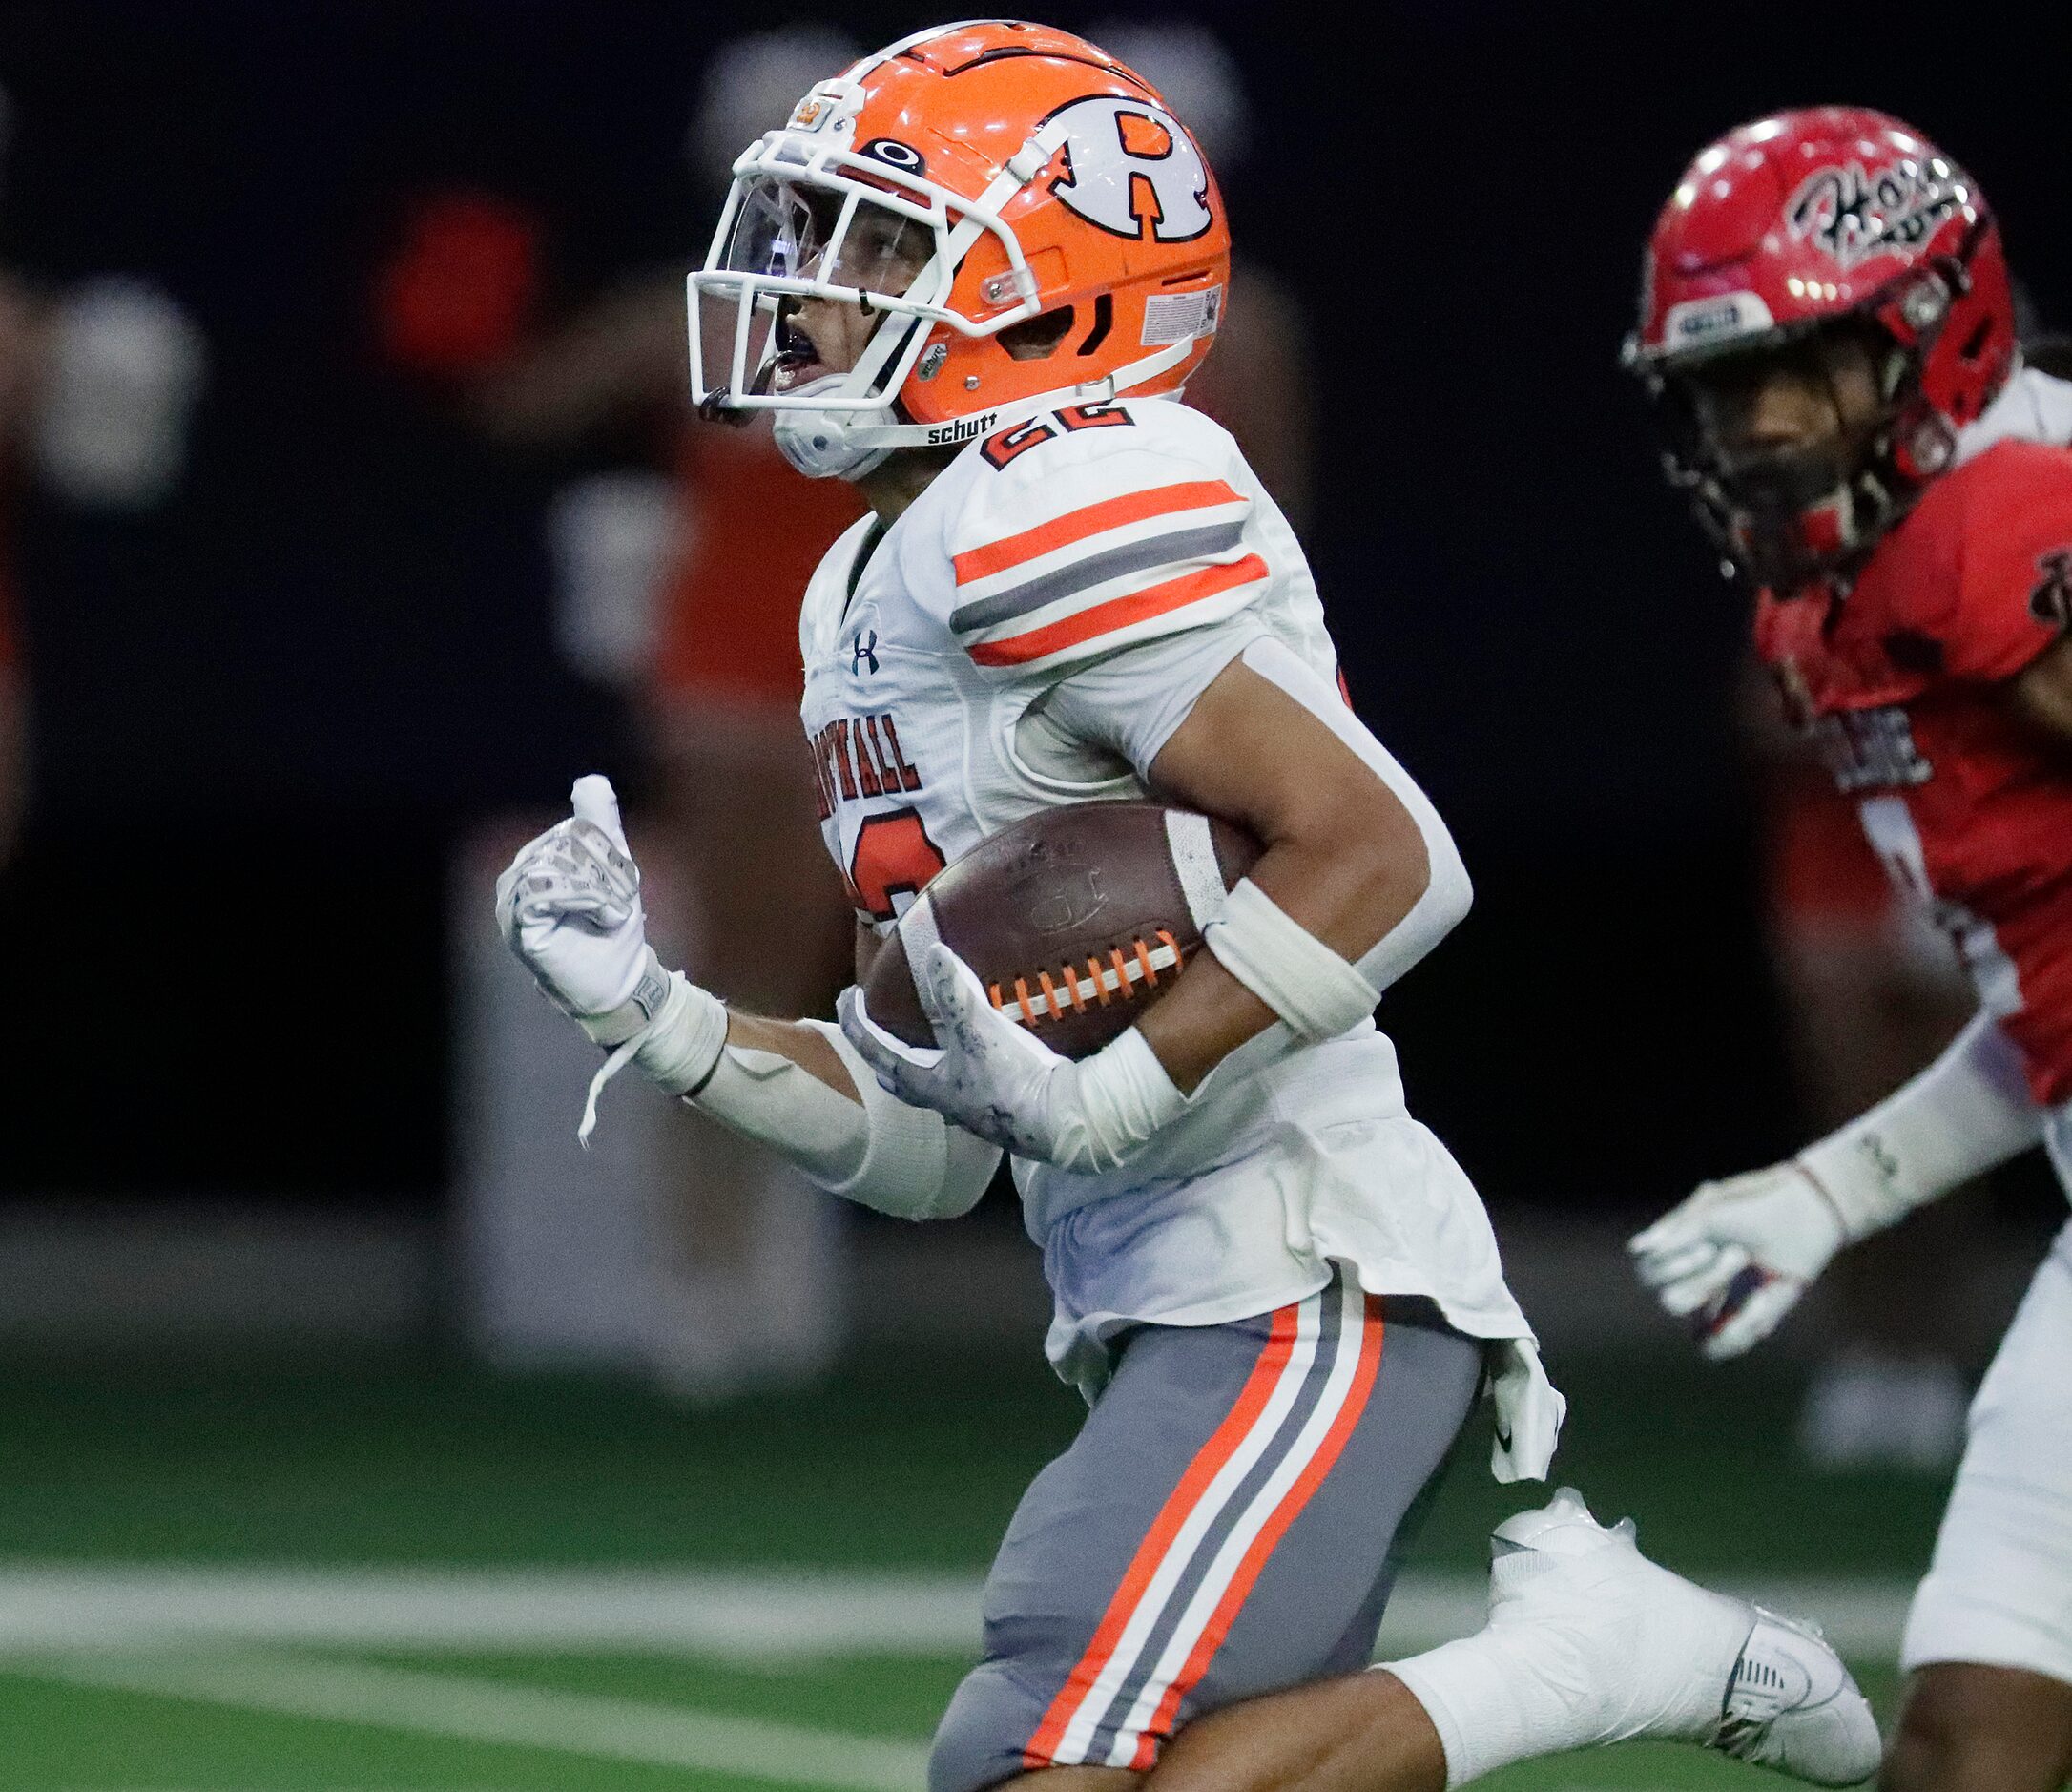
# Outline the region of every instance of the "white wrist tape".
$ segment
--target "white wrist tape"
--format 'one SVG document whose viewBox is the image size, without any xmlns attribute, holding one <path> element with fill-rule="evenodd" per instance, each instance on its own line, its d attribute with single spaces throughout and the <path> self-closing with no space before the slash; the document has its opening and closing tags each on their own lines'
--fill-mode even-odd
<svg viewBox="0 0 2072 1792">
<path fill-rule="evenodd" d="M 631 1061 L 668 1094 L 679 1096 L 711 1074 L 724 1048 L 728 1021 L 724 1004 L 676 971 L 662 971 L 650 949 L 650 972 L 643 975 L 633 999 L 611 1015 L 585 1020 L 586 1031 L 619 1028 L 628 1010 L 645 1012 L 653 1001 L 651 1017 L 616 1044 L 591 1081 L 577 1137 L 586 1148 L 597 1123 L 597 1104 L 604 1088 Z"/>
<path fill-rule="evenodd" d="M 661 1009 L 669 992 L 671 974 L 661 965 L 652 947 L 645 947 L 639 975 L 630 997 L 616 1007 L 599 1014 L 570 1013 L 591 1041 L 610 1052 L 644 1031 Z M 550 1000 L 557 1000 L 552 993 L 542 989 Z"/>
<path fill-rule="evenodd" d="M 866 1147 L 859 1165 L 845 1180 L 822 1183 L 832 1193 L 894 1217 L 917 1220 L 957 1218 L 976 1205 L 991 1182 L 1004 1155 L 1000 1148 L 963 1130 L 933 1111 L 902 1104 L 880 1084 L 874 1072 L 835 1024 L 814 1021 L 805 1023 L 823 1034 L 840 1056 L 861 1096 L 866 1121 Z"/>
<path fill-rule="evenodd" d="M 2046 1116 L 2029 1095 L 2018 1052 L 1991 1017 L 1982 1013 L 1965 1029 L 1940 1057 L 1884 1102 L 1800 1153 L 1796 1161 L 1832 1202 L 1851 1241 L 1894 1223 L 1910 1212 L 2041 1141 Z"/>
<path fill-rule="evenodd" d="M 1239 982 L 1275 1011 L 1298 1038 L 1315 1042 L 1337 1036 L 1373 1013 L 1380 993 L 1357 969 L 1292 918 L 1247 877 L 1228 893 L 1222 914 L 1204 928 L 1204 943 Z"/>
<path fill-rule="evenodd" d="M 1100 1158 L 1116 1164 L 1188 1109 L 1189 1103 L 1138 1029 L 1132 1027 L 1077 1066 L 1080 1116 Z"/>
<path fill-rule="evenodd" d="M 910 1219 L 953 1218 L 975 1205 L 992 1177 L 1001 1155 L 997 1148 L 963 1134 L 931 1111 L 905 1106 L 888 1094 L 835 1025 L 806 1020 L 839 1055 L 857 1090 L 857 1098 L 846 1097 L 784 1054 L 730 1045 L 722 1050 L 708 1080 L 690 1100 L 698 1110 L 792 1161 L 824 1190 L 881 1212 Z"/>
</svg>

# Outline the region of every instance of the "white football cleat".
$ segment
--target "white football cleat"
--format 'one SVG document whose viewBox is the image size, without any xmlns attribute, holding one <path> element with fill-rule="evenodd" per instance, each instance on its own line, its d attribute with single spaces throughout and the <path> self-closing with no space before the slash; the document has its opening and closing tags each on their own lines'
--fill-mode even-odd
<svg viewBox="0 0 2072 1792">
<path fill-rule="evenodd" d="M 1558 1636 L 1562 1681 L 1589 1711 L 1587 1746 L 1629 1740 L 1677 1740 L 1705 1746 L 1823 1787 L 1854 1786 L 1872 1777 L 1879 1763 L 1880 1740 L 1870 1708 L 1844 1665 L 1814 1631 L 1698 1586 L 1642 1556 L 1630 1519 L 1609 1529 L 1598 1525 L 1575 1490 L 1563 1488 L 1545 1508 L 1514 1515 L 1492 1534 L 1491 1624 L 1532 1626 L 1534 1655 Z"/>
</svg>

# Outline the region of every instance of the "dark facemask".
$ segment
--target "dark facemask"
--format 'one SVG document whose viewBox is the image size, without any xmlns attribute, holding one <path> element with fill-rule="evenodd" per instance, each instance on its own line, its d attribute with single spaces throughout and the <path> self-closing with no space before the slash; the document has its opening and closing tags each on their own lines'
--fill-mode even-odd
<svg viewBox="0 0 2072 1792">
<path fill-rule="evenodd" d="M 1882 401 L 1878 414 L 1866 427 L 1791 447 L 1735 447 L 1752 372 L 1745 365 L 1738 380 L 1701 370 L 1666 380 L 1660 393 L 1670 440 L 1666 457 L 1672 481 L 1689 493 L 1706 529 L 1738 572 L 1757 585 L 1784 593 L 1846 568 L 1868 552 L 1893 516 L 1893 484 L 1882 475 L 1896 393 L 1905 370 L 1891 343 L 1858 333 L 1857 341 L 1872 354 Z M 1834 344 L 1810 336 L 1769 352 L 1797 361 L 1805 377 L 1827 382 L 1834 414 L 1845 412 L 1834 369 Z"/>
</svg>

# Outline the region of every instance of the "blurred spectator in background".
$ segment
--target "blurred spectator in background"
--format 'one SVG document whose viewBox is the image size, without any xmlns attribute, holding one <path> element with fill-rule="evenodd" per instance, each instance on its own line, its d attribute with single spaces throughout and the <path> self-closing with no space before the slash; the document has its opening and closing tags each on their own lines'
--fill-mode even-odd
<svg viewBox="0 0 2072 1792">
<path fill-rule="evenodd" d="M 28 725 L 26 683 L 22 673 L 15 597 L 6 573 L 6 500 L 0 495 L 0 871 L 11 857 L 26 799 Z M 0 268 L 0 491 L 10 482 L 20 436 L 30 409 L 40 331 L 35 307 L 12 277 Z M 6 143 L 12 107 L 0 89 L 0 176 L 4 176 Z"/>
<path fill-rule="evenodd" d="M 6 528 L 17 458 L 33 391 L 34 368 L 40 353 L 42 326 L 38 309 L 11 276 L 0 269 L 0 870 L 11 858 L 26 800 L 28 770 L 28 689 L 22 665 L 16 600 L 6 567 Z"/>
<path fill-rule="evenodd" d="M 49 294 L 0 266 L 0 868 L 12 857 L 29 800 L 30 684 L 19 608 L 9 568 L 10 525 L 24 479 L 33 476 L 48 492 L 84 511 L 135 511 L 155 508 L 172 494 L 184 469 L 190 425 L 206 361 L 199 332 L 174 300 L 149 281 L 107 275 Z M 12 103 L 0 89 L 0 187 L 12 123 Z"/>
<path fill-rule="evenodd" d="M 632 415 L 652 419 L 673 476 L 673 514 L 648 513 L 653 552 L 628 551 L 654 579 L 634 681 L 653 774 L 648 801 L 632 823 L 652 874 L 649 911 L 697 976 L 756 1012 L 827 1012 L 849 973 L 853 921 L 818 834 L 811 762 L 799 725 L 798 602 L 812 569 L 862 507 L 847 483 L 803 480 L 778 456 L 767 418 L 742 427 L 698 421 L 687 404 L 684 266 L 624 284 L 481 387 L 477 414 L 493 436 L 517 444 L 563 441 Z M 840 1347 L 842 1328 L 841 1206 L 749 1143 L 715 1127 L 658 1129 L 651 1145 L 666 1156 L 653 1231 L 649 1357 L 658 1380 L 695 1402 L 816 1378 Z M 692 228 L 716 218 L 738 153 L 783 119 L 813 83 L 854 60 L 858 48 L 831 31 L 804 29 L 757 33 L 721 46 L 707 64 L 687 144 L 706 209 Z M 639 500 L 622 484 L 614 496 L 592 488 L 565 506 L 557 560 L 595 565 L 614 558 L 602 535 L 637 536 Z M 687 262 L 704 247 L 687 231 Z"/>
</svg>

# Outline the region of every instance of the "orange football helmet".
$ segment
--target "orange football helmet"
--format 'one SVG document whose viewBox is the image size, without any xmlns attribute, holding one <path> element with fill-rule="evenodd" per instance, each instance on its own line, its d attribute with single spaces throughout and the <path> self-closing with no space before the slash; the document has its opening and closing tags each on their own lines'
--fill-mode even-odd
<svg viewBox="0 0 2072 1792">
<path fill-rule="evenodd" d="M 1080 37 L 1036 24 L 988 20 L 936 28 L 893 44 L 813 88 L 783 126 L 743 152 L 705 266 L 689 277 L 694 396 L 705 410 L 773 410 L 787 457 L 814 475 L 858 477 L 898 447 L 957 445 L 1048 408 L 1177 390 L 1210 350 L 1229 281 L 1230 238 L 1221 198 L 1200 148 L 1148 81 Z M 789 351 L 783 318 L 807 297 L 847 302 L 884 314 L 854 368 L 774 390 L 776 369 Z"/>
</svg>

